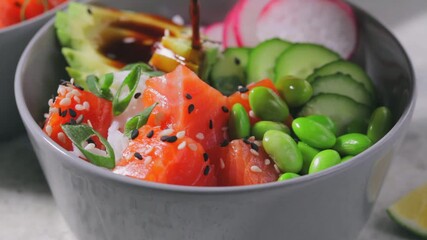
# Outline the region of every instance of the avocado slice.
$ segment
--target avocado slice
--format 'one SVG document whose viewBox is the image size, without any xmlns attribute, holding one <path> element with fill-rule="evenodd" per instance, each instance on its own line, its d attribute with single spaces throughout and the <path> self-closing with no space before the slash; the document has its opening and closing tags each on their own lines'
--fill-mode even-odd
<svg viewBox="0 0 427 240">
<path fill-rule="evenodd" d="M 168 20 L 157 16 L 118 10 L 79 3 L 71 2 L 67 10 L 56 14 L 55 26 L 57 36 L 62 47 L 62 52 L 69 66 L 65 69 L 78 85 L 85 87 L 86 85 L 85 81 L 87 76 L 93 74 L 98 76 L 119 70 L 127 64 L 138 62 L 148 62 L 152 55 L 151 50 L 154 44 L 162 39 L 166 28 L 170 36 L 179 37 L 183 31 L 183 27 L 175 24 Z"/>
</svg>

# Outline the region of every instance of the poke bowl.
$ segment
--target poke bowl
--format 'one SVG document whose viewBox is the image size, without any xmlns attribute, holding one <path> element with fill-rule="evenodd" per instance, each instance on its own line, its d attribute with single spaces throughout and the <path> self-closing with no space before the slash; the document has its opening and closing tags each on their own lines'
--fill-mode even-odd
<svg viewBox="0 0 427 240">
<path fill-rule="evenodd" d="M 220 186 L 200 187 L 165 184 L 122 176 L 83 160 L 65 149 L 50 137 L 40 125 L 45 121 L 43 114 L 47 112 L 47 102 L 58 85 L 58 79 L 69 79 L 65 69 L 67 65 L 57 39 L 53 20 L 46 24 L 31 41 L 21 58 L 16 75 L 15 90 L 17 104 L 29 137 L 57 204 L 67 223 L 78 239 L 273 239 L 277 238 L 302 239 L 355 239 L 367 221 L 380 190 L 386 173 L 410 123 L 415 102 L 415 80 L 411 64 L 404 50 L 394 36 L 379 22 L 359 8 L 352 6 L 358 28 L 357 45 L 350 59 L 362 67 L 372 79 L 381 103 L 389 108 L 393 116 L 393 127 L 380 139 L 367 149 L 349 160 L 319 172 L 287 180 L 247 186 Z M 177 14 L 187 16 L 188 3 L 169 0 L 155 1 L 130 1 L 101 1 L 108 6 L 161 15 L 170 18 Z M 227 9 L 231 9 L 235 1 L 201 1 L 201 12 L 207 12 L 202 18 L 205 24 L 217 22 L 224 18 Z M 165 138 L 166 142 L 173 142 L 177 139 Z M 189 114 L 194 110 L 189 108 Z"/>
<path fill-rule="evenodd" d="M 56 10 L 63 8 L 66 3 L 55 5 L 55 8 L 33 18 L 8 26 L 3 26 L 7 14 L 8 15 L 12 15 L 13 9 L 6 9 L 11 1 L 7 3 L 5 2 L 3 6 L 9 14 L 1 13 L 3 15 L 0 24 L 0 50 L 2 57 L 0 60 L 0 72 L 1 76 L 0 81 L 0 98 L 4 105 L 2 108 L 2 112 L 0 115 L 0 123 L 2 127 L 0 129 L 0 140 L 5 140 L 19 133 L 23 133 L 24 129 L 21 120 L 20 120 L 18 111 L 14 102 L 14 93 L 13 88 L 15 71 L 21 54 L 26 46 L 37 30 L 47 22 L 50 18 L 54 16 Z"/>
</svg>

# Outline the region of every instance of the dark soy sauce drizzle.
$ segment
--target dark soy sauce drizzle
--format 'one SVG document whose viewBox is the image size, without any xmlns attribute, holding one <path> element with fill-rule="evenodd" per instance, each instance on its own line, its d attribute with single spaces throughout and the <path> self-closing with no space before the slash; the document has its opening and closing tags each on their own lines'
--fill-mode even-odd
<svg viewBox="0 0 427 240">
<path fill-rule="evenodd" d="M 192 22 L 192 48 L 195 50 L 199 50 L 201 49 L 200 32 L 200 7 L 198 1 L 199 0 L 189 0 L 191 1 L 190 6 L 190 14 Z"/>
</svg>

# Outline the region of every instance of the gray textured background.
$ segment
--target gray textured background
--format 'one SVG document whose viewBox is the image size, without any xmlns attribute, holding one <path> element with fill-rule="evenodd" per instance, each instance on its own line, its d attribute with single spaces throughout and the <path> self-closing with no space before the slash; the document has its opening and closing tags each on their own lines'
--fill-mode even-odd
<svg viewBox="0 0 427 240">
<path fill-rule="evenodd" d="M 365 228 L 361 233 L 359 240 L 368 240 L 372 239 L 383 240 L 416 239 L 416 237 L 401 229 L 392 222 L 385 213 L 385 208 L 411 189 L 427 181 L 427 140 L 427 95 L 423 94 L 427 91 L 427 29 L 427 0 L 422 0 L 351 0 L 355 4 L 360 6 L 369 12 L 390 28 L 402 43 L 409 54 L 414 66 L 418 82 L 418 100 L 413 121 L 399 154 L 395 158 L 387 177 L 383 188 L 373 213 Z M 0 240 L 19 240 L 23 239 L 42 240 L 75 240 L 56 207 L 37 161 L 33 154 L 26 137 L 22 136 L 8 142 L 0 143 Z"/>
</svg>

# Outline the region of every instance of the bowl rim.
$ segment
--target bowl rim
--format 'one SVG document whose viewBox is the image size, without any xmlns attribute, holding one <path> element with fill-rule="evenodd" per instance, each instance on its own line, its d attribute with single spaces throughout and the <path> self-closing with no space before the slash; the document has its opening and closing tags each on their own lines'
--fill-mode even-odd
<svg viewBox="0 0 427 240">
<path fill-rule="evenodd" d="M 45 134 L 32 116 L 26 104 L 23 92 L 24 82 L 22 74 L 28 63 L 27 61 L 32 52 L 33 47 L 48 30 L 54 27 L 54 18 L 48 21 L 35 35 L 25 49 L 20 59 L 15 76 L 15 98 L 18 109 L 27 130 L 31 132 L 33 136 L 44 142 L 49 147 L 53 148 L 52 151 L 56 151 L 64 157 L 57 161 L 66 161 L 62 164 L 70 165 L 80 170 L 85 174 L 90 174 L 95 177 L 134 187 L 147 188 L 152 190 L 183 193 L 190 194 L 229 194 L 245 192 L 262 191 L 305 184 L 321 179 L 327 178 L 368 161 L 375 155 L 376 149 L 383 148 L 387 142 L 397 136 L 398 132 L 411 117 L 415 107 L 416 93 L 415 89 L 416 83 L 412 64 L 407 53 L 396 37 L 381 23 L 365 11 L 353 5 L 351 5 L 357 14 L 368 18 L 368 20 L 384 30 L 386 34 L 396 42 L 404 60 L 408 65 L 411 98 L 398 120 L 390 131 L 380 140 L 368 149 L 350 160 L 315 174 L 301 176 L 301 177 L 280 182 L 275 182 L 245 186 L 224 186 L 206 187 L 184 186 L 144 181 L 113 173 L 109 170 L 96 166 L 91 163 L 82 160 L 60 146 Z"/>
</svg>

